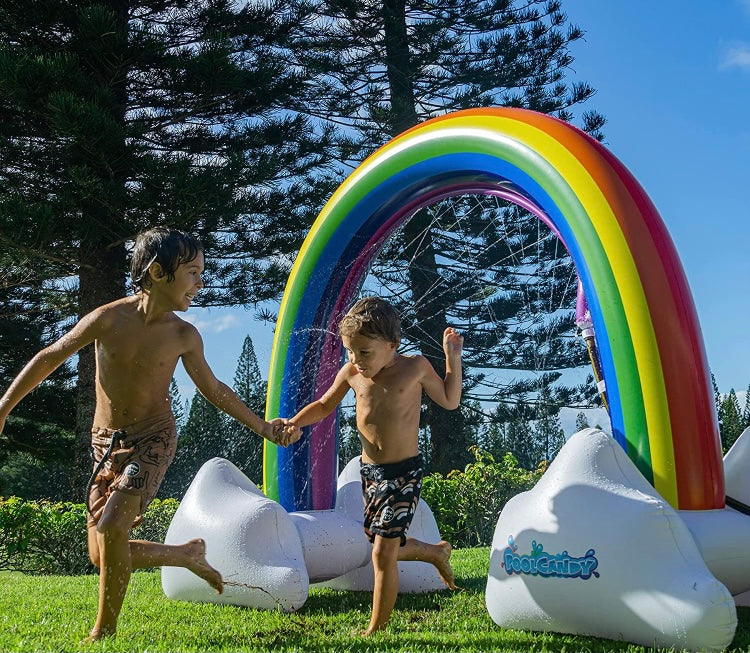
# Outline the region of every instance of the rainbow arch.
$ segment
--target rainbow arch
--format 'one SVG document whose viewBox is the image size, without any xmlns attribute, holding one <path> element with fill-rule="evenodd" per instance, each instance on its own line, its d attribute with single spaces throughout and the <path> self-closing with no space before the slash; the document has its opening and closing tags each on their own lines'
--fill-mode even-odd
<svg viewBox="0 0 750 653">
<path fill-rule="evenodd" d="M 643 189 L 622 163 L 601 144 L 573 126 L 551 116 L 516 108 L 484 108 L 456 112 L 425 122 L 396 137 L 364 161 L 338 188 L 315 221 L 293 266 L 280 307 L 271 360 L 266 415 L 289 417 L 328 388 L 340 365 L 342 352 L 335 326 L 357 294 L 372 259 L 389 235 L 419 208 L 448 196 L 469 193 L 497 193 L 544 217 L 560 235 L 574 260 L 595 328 L 607 391 L 614 437 L 658 492 L 677 509 L 710 509 L 724 507 L 724 483 L 721 451 L 710 377 L 697 316 L 684 272 L 665 226 Z M 337 419 L 335 415 L 307 430 L 300 441 L 287 449 L 265 444 L 264 483 L 267 494 L 292 511 L 333 508 L 336 488 Z"/>
</svg>

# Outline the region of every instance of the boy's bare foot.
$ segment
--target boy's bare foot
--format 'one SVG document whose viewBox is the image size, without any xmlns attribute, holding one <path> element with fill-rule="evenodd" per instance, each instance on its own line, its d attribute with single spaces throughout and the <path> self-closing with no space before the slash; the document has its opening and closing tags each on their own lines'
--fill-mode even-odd
<svg viewBox="0 0 750 653">
<path fill-rule="evenodd" d="M 189 561 L 185 567 L 207 582 L 220 594 L 223 592 L 223 580 L 220 573 L 208 564 L 205 557 L 206 546 L 204 540 L 199 538 L 192 540 L 187 543 Z"/>
<path fill-rule="evenodd" d="M 89 636 L 84 639 L 82 643 L 89 643 L 93 642 L 98 641 L 106 637 L 115 637 L 116 632 L 107 628 L 95 628 L 90 632 Z"/>
<path fill-rule="evenodd" d="M 455 582 L 455 578 L 454 573 L 449 561 L 452 551 L 452 545 L 446 541 L 440 541 L 437 546 L 441 549 L 443 553 L 435 563 L 437 569 L 441 578 L 448 588 L 454 590 L 459 589 Z"/>
</svg>

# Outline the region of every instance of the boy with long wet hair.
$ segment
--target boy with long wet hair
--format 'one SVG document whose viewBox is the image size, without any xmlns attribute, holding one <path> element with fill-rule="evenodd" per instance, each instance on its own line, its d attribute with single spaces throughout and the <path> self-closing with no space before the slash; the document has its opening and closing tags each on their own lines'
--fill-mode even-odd
<svg viewBox="0 0 750 653">
<path fill-rule="evenodd" d="M 0 400 L 0 434 L 10 411 L 69 357 L 94 342 L 96 359 L 96 403 L 91 443 L 94 469 L 87 493 L 89 556 L 100 571 L 98 614 L 89 641 L 114 634 L 132 569 L 159 566 L 182 566 L 192 571 L 221 593 L 224 585 L 220 574 L 206 562 L 204 540 L 196 539 L 177 546 L 129 539 L 130 529 L 138 523 L 155 494 L 175 453 L 177 435 L 168 390 L 179 359 L 198 390 L 208 401 L 267 439 L 284 446 L 299 439 L 300 430 L 281 421 L 266 422 L 250 410 L 230 388 L 216 378 L 204 358 L 202 339 L 195 327 L 175 315 L 175 311 L 186 311 L 203 285 L 204 256 L 200 243 L 189 234 L 164 228 L 154 228 L 137 235 L 132 255 L 131 276 L 136 293 L 98 308 L 82 318 L 69 332 L 40 352 L 23 368 Z"/>
</svg>

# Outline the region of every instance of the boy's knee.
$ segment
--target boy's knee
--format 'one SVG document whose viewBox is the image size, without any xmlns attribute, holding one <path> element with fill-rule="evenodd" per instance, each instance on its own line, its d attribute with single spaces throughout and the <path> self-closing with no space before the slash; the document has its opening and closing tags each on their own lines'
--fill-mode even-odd
<svg viewBox="0 0 750 653">
<path fill-rule="evenodd" d="M 398 553 L 401 543 L 399 538 L 387 538 L 376 535 L 373 545 L 372 555 L 374 563 L 378 564 L 382 566 L 398 560 Z"/>
<path fill-rule="evenodd" d="M 96 530 L 97 534 L 103 536 L 105 540 L 118 539 L 124 538 L 128 539 L 130 527 L 129 523 L 124 523 L 122 519 L 116 518 L 112 518 L 108 516 L 103 516 L 96 525 Z"/>
</svg>

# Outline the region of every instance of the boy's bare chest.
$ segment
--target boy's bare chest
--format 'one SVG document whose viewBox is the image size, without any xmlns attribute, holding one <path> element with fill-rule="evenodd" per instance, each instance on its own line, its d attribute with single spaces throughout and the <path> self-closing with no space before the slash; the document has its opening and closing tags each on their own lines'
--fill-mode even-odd
<svg viewBox="0 0 750 653">
<path fill-rule="evenodd" d="M 389 414 L 401 411 L 405 408 L 419 402 L 421 395 L 421 386 L 403 378 L 394 377 L 384 380 L 360 379 L 352 385 L 356 398 L 356 407 L 359 415 L 376 413 Z"/>
<path fill-rule="evenodd" d="M 117 366 L 122 369 L 136 368 L 145 369 L 150 368 L 154 370 L 165 367 L 174 366 L 182 353 L 180 344 L 173 331 L 163 327 L 144 327 L 131 324 L 129 330 L 126 326 L 117 333 L 109 334 L 97 341 L 97 354 L 100 364 Z"/>
</svg>

